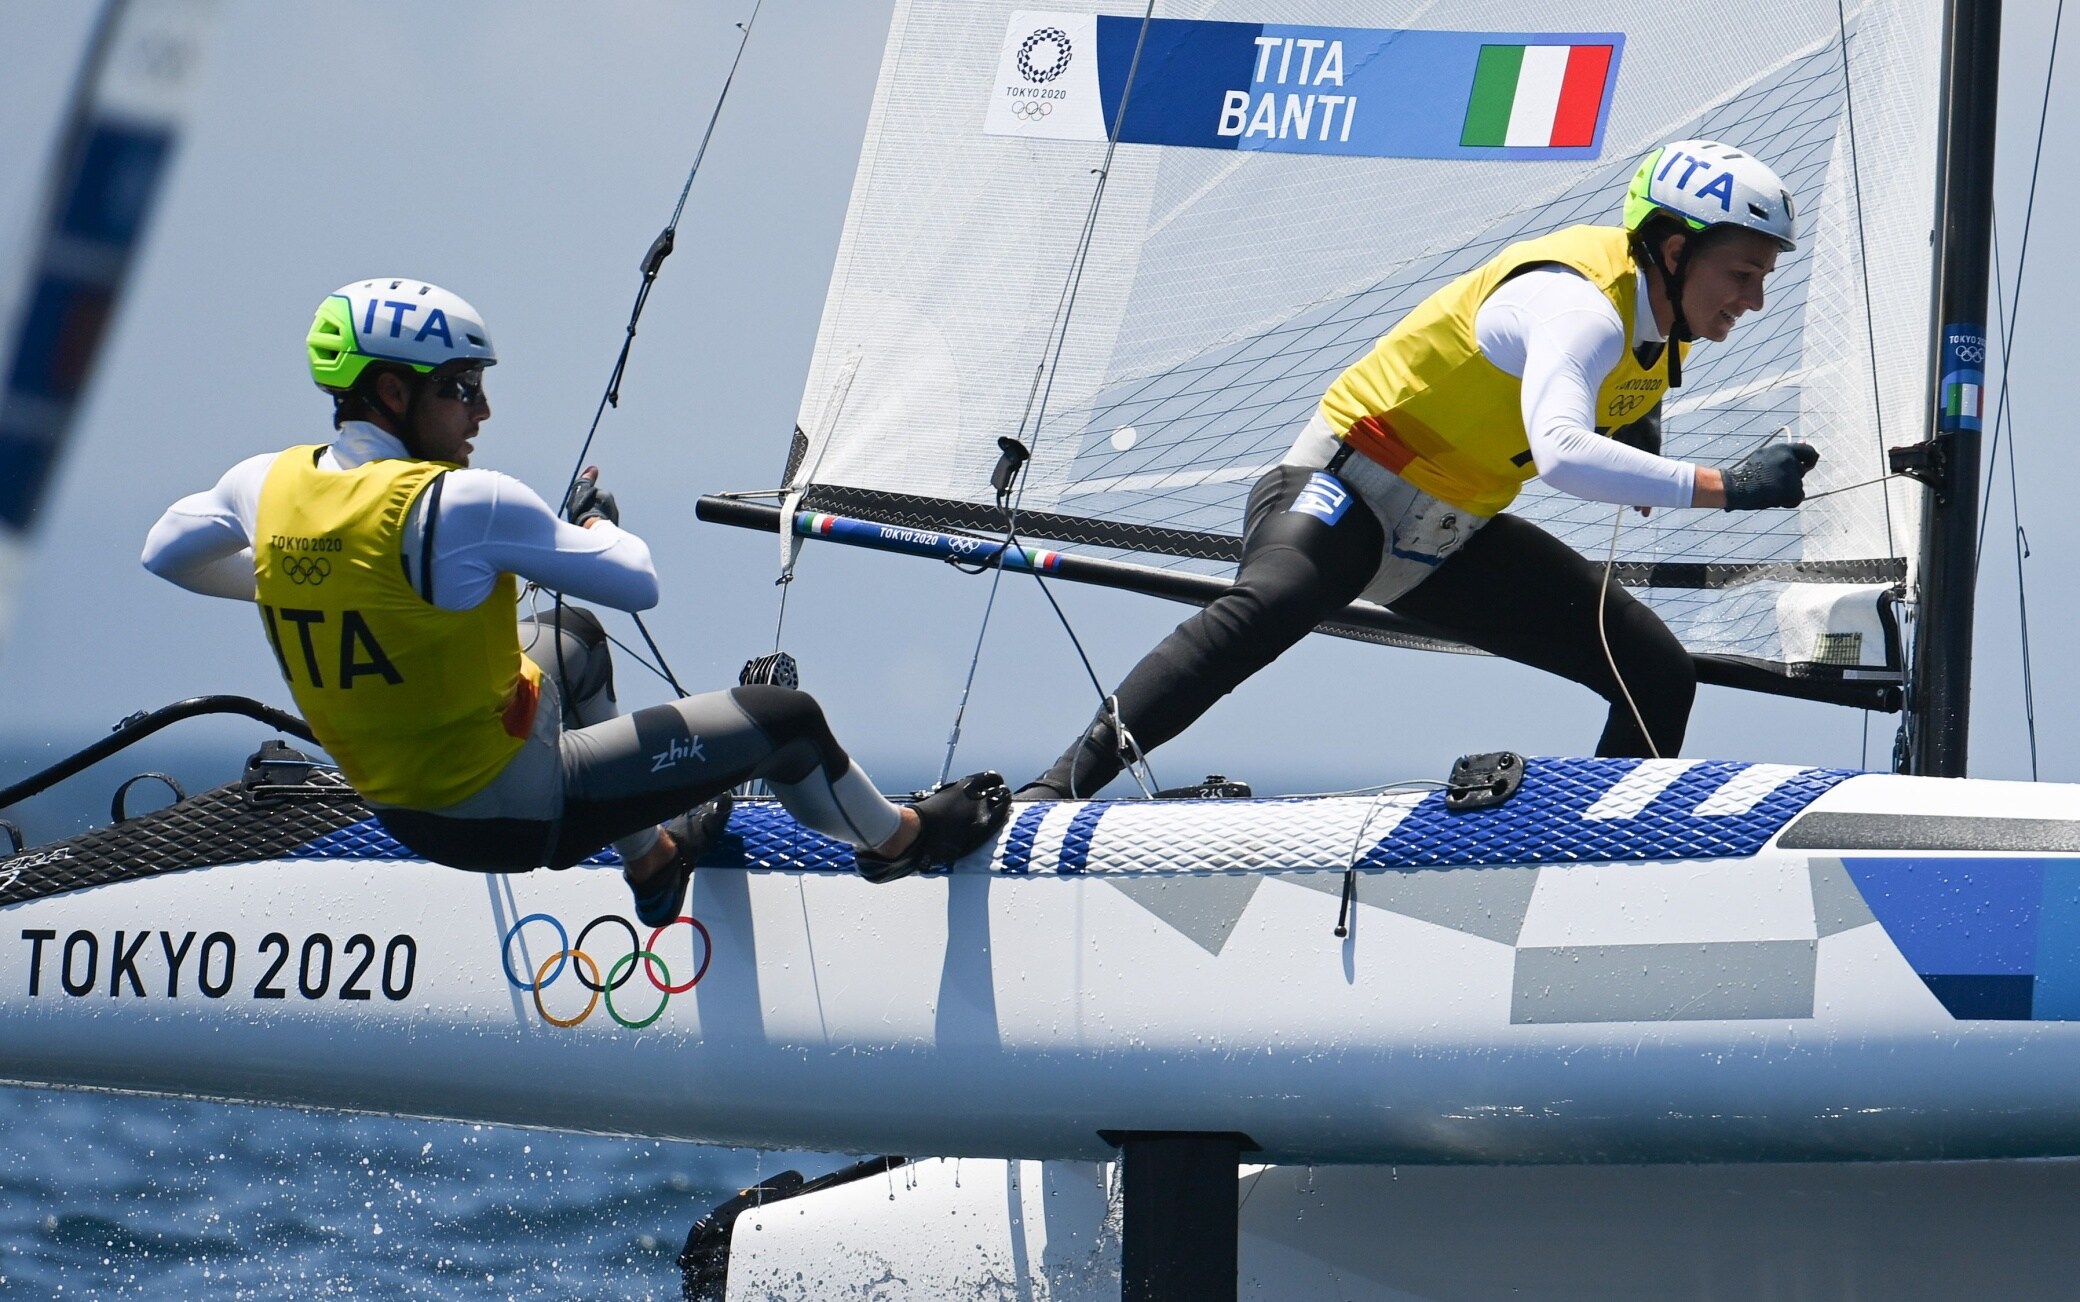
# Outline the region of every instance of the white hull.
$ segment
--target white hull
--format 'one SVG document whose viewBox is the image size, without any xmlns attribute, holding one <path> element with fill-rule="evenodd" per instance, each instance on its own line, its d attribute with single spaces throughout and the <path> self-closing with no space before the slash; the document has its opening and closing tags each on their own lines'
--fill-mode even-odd
<svg viewBox="0 0 2080 1302">
<path fill-rule="evenodd" d="M 1867 776 L 1830 780 L 1745 857 L 1367 868 L 1350 937 L 1333 937 L 1344 865 L 1435 844 L 1419 792 L 1382 798 L 1040 807 L 955 871 L 877 888 L 836 867 L 831 850 L 768 809 L 739 811 L 737 866 L 698 872 L 689 913 L 658 942 L 670 984 L 699 983 L 666 999 L 635 960 L 619 876 L 599 869 L 485 878 L 400 859 L 345 858 L 338 839 L 296 857 L 163 873 L 13 903 L 0 930 L 0 1080 L 309 1105 L 780 1148 L 1094 1160 L 1112 1152 L 1101 1131 L 1241 1131 L 1275 1163 L 1636 1162 L 2019 1157 L 2080 1154 L 2080 1025 L 2063 1020 L 2080 901 L 2080 858 L 2013 846 L 2054 843 L 2080 825 L 2080 790 Z M 1703 820 L 1807 771 L 1755 768 L 1721 786 L 1705 766 L 1569 761 L 1595 787 L 1569 813 L 1536 794 L 1540 768 L 1514 803 L 1446 826 L 1477 859 L 1501 846 L 1667 846 Z M 2011 835 L 1998 853 L 1783 848 L 1798 816 L 1836 813 L 1884 830 L 1949 813 Z M 1930 970 L 1929 944 L 1969 941 L 1951 966 L 2007 962 L 2027 932 L 2037 1004 L 1988 1017 L 1953 1014 L 1955 973 Z M 588 1001 L 560 936 L 626 984 L 575 1026 Z M 2029 910 L 1965 898 L 1990 876 L 2035 881 Z M 39 869 L 34 855 L 0 864 L 0 888 Z"/>
<path fill-rule="evenodd" d="M 1449 1302 L 1517 1296 L 1556 1302 L 1608 1302 L 1612 1299 L 2002 1298 L 2005 1302 L 2070 1298 L 2080 1255 L 2069 1226 L 2080 1191 L 2080 1161 L 1581 1167 L 1275 1167 L 1245 1172 L 1239 1184 L 1238 1297 L 1269 1302 Z M 934 1160 L 740 1213 L 730 1239 L 727 1297 L 733 1302 L 787 1302 L 868 1292 L 877 1281 L 890 1297 L 1014 1297 L 1035 1302 L 1114 1302 L 1119 1297 L 1120 1227 L 1115 1168 L 1105 1164 Z"/>
</svg>

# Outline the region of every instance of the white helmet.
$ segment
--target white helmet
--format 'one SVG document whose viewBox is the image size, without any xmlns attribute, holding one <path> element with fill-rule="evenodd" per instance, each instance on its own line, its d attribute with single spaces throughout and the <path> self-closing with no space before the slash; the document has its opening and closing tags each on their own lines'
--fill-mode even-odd
<svg viewBox="0 0 2080 1302">
<path fill-rule="evenodd" d="M 479 313 L 463 298 L 428 283 L 402 279 L 375 279 L 341 286 L 320 305 L 306 341 L 312 376 L 320 387 L 336 393 L 349 392 L 371 362 L 394 363 L 426 375 L 443 364 L 460 361 L 486 366 L 496 364 L 495 351 Z"/>
<path fill-rule="evenodd" d="M 1635 174 L 1627 193 L 1624 215 L 1625 229 L 1635 231 L 1657 212 L 1671 213 L 1692 230 L 1728 225 L 1754 230 L 1775 239 L 1786 253 L 1796 249 L 1793 200 L 1775 171 L 1750 155 L 1712 140 L 1684 140 L 1670 143 L 1648 155 Z"/>
</svg>

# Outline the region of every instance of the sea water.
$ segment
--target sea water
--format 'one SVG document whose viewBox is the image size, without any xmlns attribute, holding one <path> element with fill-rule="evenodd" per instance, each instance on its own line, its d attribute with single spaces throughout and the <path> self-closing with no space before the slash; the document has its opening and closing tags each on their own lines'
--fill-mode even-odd
<svg viewBox="0 0 2080 1302">
<path fill-rule="evenodd" d="M 0 1297 L 269 1298 L 679 1298 L 677 1256 L 691 1223 L 738 1189 L 790 1166 L 812 1176 L 844 1164 L 841 1158 L 756 1153 L 694 1145 L 248 1106 L 25 1089 L 0 1089 Z"/>
<path fill-rule="evenodd" d="M 0 1298 L 679 1298 L 677 1257 L 691 1223 L 739 1189 L 791 1167 L 813 1177 L 856 1160 L 832 1155 L 780 1154 L 496 1127 L 178 1100 L 0 1087 Z M 110 792 L 129 774 L 154 769 L 171 773 L 192 793 L 236 778 L 249 737 L 231 745 L 145 744 L 8 813 L 40 844 L 107 821 Z M 0 757 L 0 787 L 62 757 L 64 749 L 39 747 Z M 165 803 L 166 794 L 140 786 L 134 811 Z"/>
</svg>

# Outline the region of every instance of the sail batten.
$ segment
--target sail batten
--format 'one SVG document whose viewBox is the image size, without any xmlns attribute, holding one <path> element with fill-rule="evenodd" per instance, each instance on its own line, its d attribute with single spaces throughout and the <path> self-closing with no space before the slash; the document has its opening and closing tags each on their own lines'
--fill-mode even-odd
<svg viewBox="0 0 2080 1302">
<path fill-rule="evenodd" d="M 1823 450 L 1801 512 L 1660 511 L 1624 525 L 1614 577 L 1653 605 L 1695 655 L 1732 657 L 1789 678 L 1900 668 L 1893 604 L 1911 586 L 1919 488 L 1885 477 L 1883 444 L 1912 436 L 1925 386 L 1938 6 L 1934 0 L 1871 0 L 1846 12 L 1811 0 L 1709 27 L 1650 5 L 1538 6 L 1512 0 L 1397 15 L 1408 29 L 1384 29 L 1376 8 L 1318 1 L 1213 0 L 1162 9 L 1144 34 L 1138 5 L 1035 10 L 1008 3 L 899 2 L 799 422 L 806 444 L 785 485 L 804 506 L 921 527 L 1001 532 L 991 480 L 1000 435 L 1021 435 L 1033 454 L 1019 489 L 1018 535 L 1135 564 L 1221 576 L 1234 561 L 1250 483 L 1280 459 L 1332 380 L 1425 296 L 1514 243 L 1572 224 L 1613 222 L 1637 156 L 1669 137 L 1714 137 L 1754 151 L 1786 178 L 1800 211 L 1801 244 L 1770 281 L 1768 309 L 1743 320 L 1724 345 L 1699 345 L 1664 413 L 1668 456 L 1730 465 L 1770 438 L 1799 437 Z M 1510 509 L 1592 555 L 1608 547 L 1614 508 L 1554 494 L 1534 482 Z M 1384 102 L 1378 72 L 1419 47 L 1433 54 Z M 1146 36 L 1147 56 L 1121 116 L 1122 41 Z M 1093 182 L 1114 120 L 1122 129 L 1085 250 Z M 1072 319 L 1056 341 L 1055 315 L 1079 249 L 1085 256 Z M 1355 103 L 1351 143 L 1320 124 Z M 1049 393 L 1044 422 L 1030 427 L 1036 373 Z"/>
</svg>

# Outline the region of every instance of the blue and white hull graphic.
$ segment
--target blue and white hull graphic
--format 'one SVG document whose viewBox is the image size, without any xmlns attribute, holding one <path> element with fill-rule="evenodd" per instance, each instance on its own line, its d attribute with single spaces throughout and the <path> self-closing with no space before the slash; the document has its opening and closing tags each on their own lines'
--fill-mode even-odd
<svg viewBox="0 0 2080 1302">
<path fill-rule="evenodd" d="M 2080 1155 L 2080 789 L 1712 761 L 1532 760 L 1516 798 L 1491 810 L 1450 814 L 1434 789 L 1353 798 L 1021 804 L 998 842 L 946 872 L 876 888 L 852 874 L 849 851 L 799 827 L 773 804 L 747 802 L 697 874 L 685 919 L 655 933 L 628 920 L 625 888 L 605 861 L 564 872 L 480 877 L 410 859 L 345 791 L 292 801 L 231 786 L 116 827 L 0 861 L 0 1079 L 393 1112 L 763 1146 L 1058 1159 L 1104 1158 L 1108 1131 L 1241 1131 L 1270 1163 L 1373 1163 L 1978 1158 Z M 1356 902 L 1347 936 L 1334 935 L 1347 870 L 1356 865 Z"/>
</svg>

